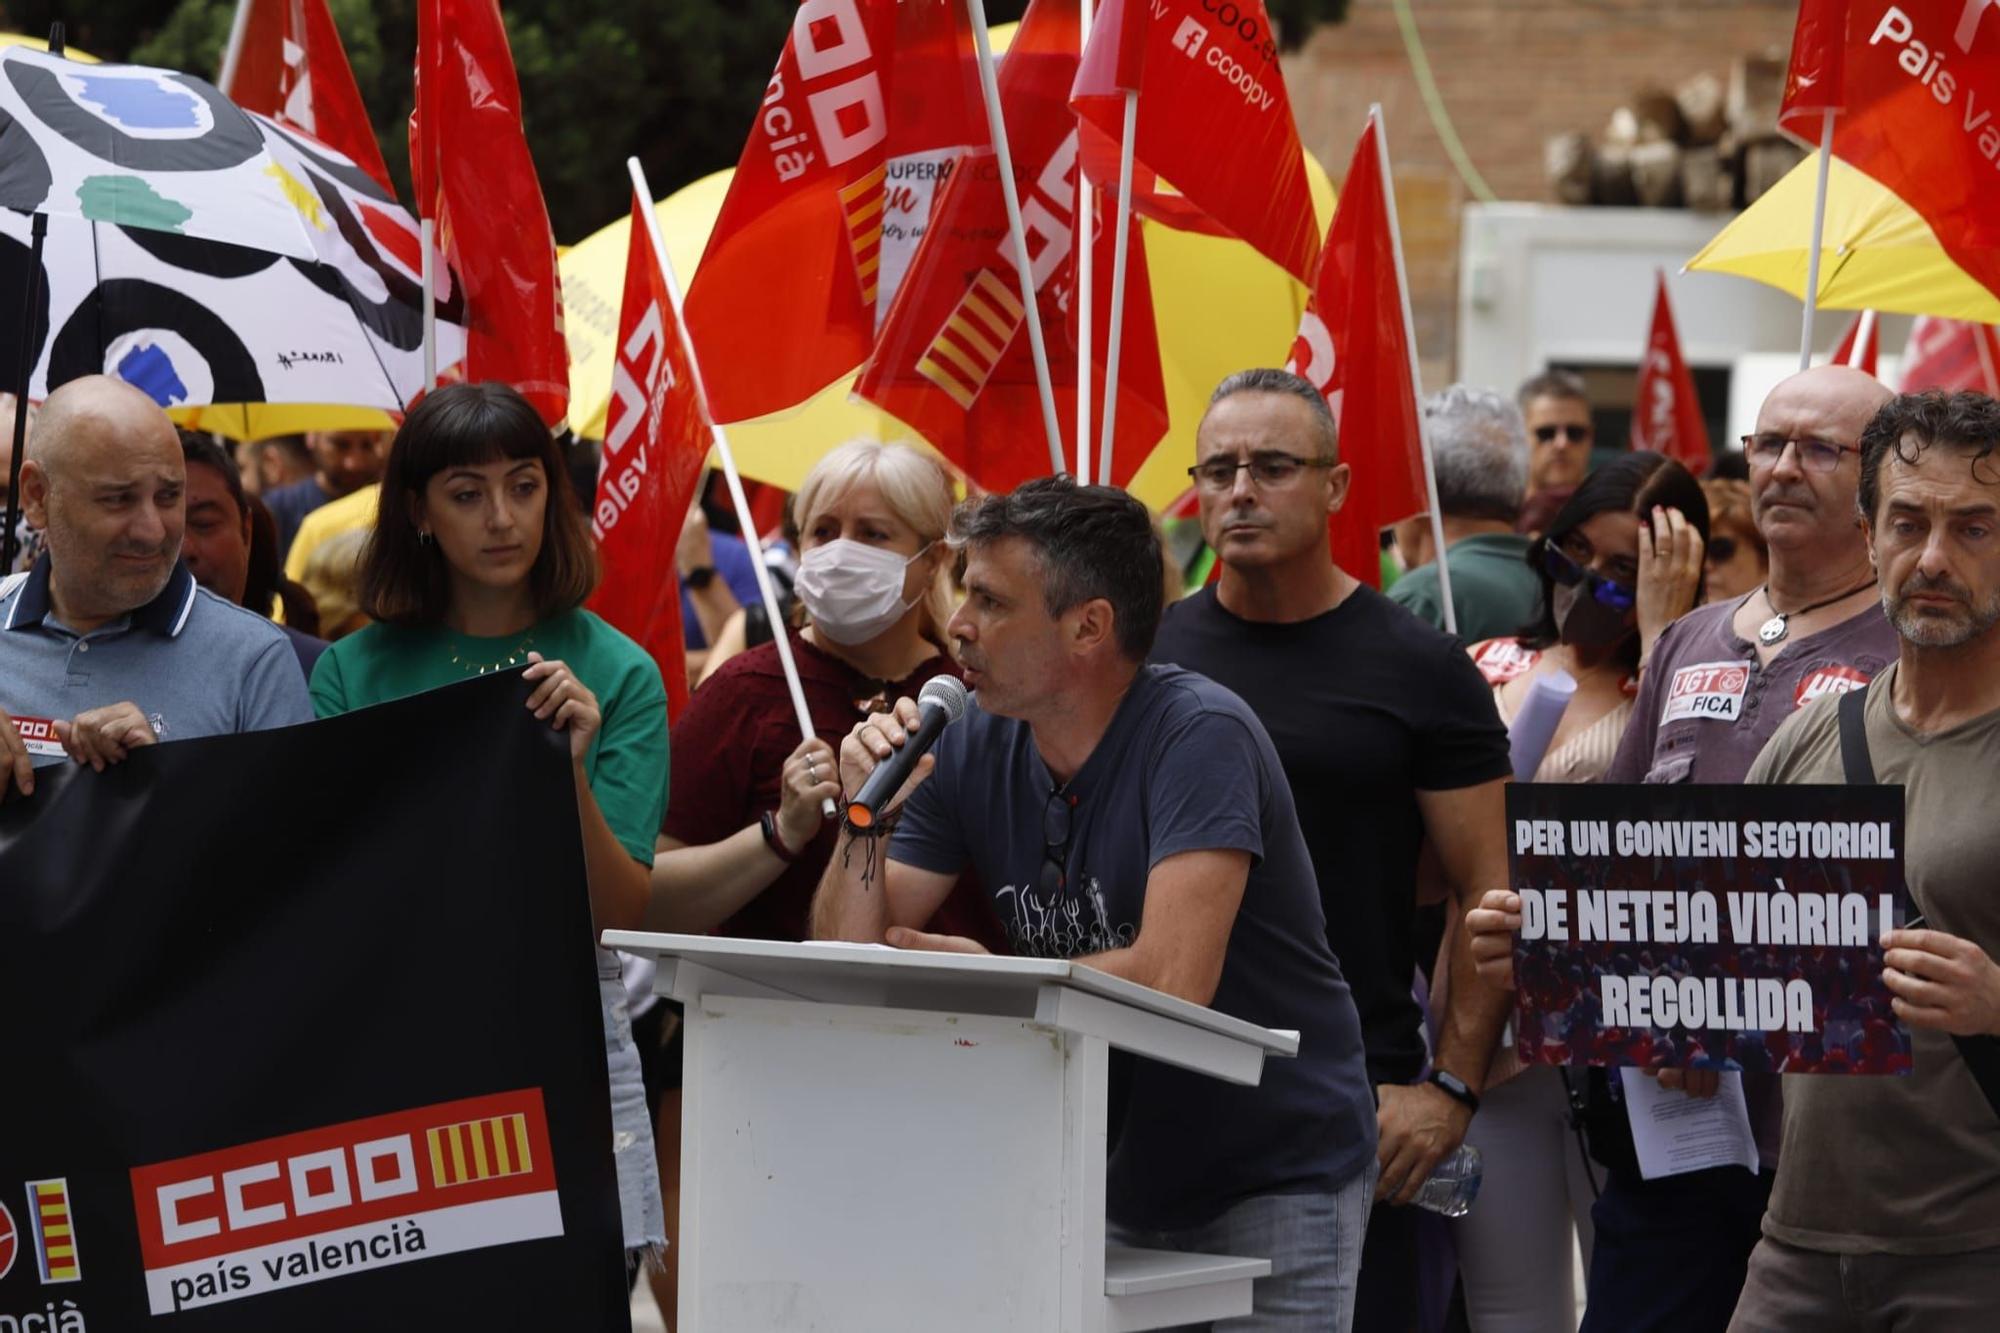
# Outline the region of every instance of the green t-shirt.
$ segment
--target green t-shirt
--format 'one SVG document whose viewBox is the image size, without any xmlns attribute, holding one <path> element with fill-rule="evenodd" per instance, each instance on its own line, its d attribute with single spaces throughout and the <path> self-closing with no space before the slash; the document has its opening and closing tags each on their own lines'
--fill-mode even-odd
<svg viewBox="0 0 2000 1333">
<path fill-rule="evenodd" d="M 1483 533 L 1468 537 L 1450 545 L 1448 559 L 1458 637 L 1467 644 L 1516 635 L 1539 613 L 1540 579 L 1525 560 L 1531 539 L 1513 534 Z M 1435 562 L 1404 573 L 1386 595 L 1438 629 L 1444 629 L 1443 605 Z"/>
<path fill-rule="evenodd" d="M 650 866 L 668 791 L 668 736 L 665 689 L 657 666 L 638 645 L 591 612 L 579 609 L 550 618 L 523 635 L 494 638 L 466 637 L 441 626 L 417 628 L 375 624 L 332 644 L 321 656 L 310 680 L 315 715 L 324 718 L 464 681 L 490 670 L 525 664 L 529 650 L 564 663 L 596 697 L 604 720 L 585 757 L 586 778 L 610 829 L 634 858 Z"/>
</svg>

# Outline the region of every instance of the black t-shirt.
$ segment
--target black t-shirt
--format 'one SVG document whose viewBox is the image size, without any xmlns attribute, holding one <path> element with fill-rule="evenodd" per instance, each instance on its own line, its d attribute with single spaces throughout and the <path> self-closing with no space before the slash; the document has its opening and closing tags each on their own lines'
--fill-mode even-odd
<svg viewBox="0 0 2000 1333">
<path fill-rule="evenodd" d="M 1300 1031 L 1299 1057 L 1266 1061 L 1260 1086 L 1243 1087 L 1141 1058 L 1134 1062 L 1124 1128 L 1108 1164 L 1107 1211 L 1119 1222 L 1146 1229 L 1201 1225 L 1249 1195 L 1334 1191 L 1357 1175 L 1375 1153 L 1375 1119 L 1354 1007 L 1324 935 L 1317 891 L 1277 755 L 1249 707 L 1215 683 L 1170 666 L 1141 669 L 1103 736 L 1064 791 L 1072 801 L 1064 878 L 1044 884 L 1045 818 L 1055 788 L 1025 722 L 986 714 L 976 703 L 938 740 L 936 772 L 911 794 L 889 850 L 890 859 L 950 875 L 975 867 L 1019 955 L 1068 958 L 1127 947 L 1139 933 L 1152 867 L 1173 855 L 1196 850 L 1245 850 L 1252 863 L 1211 1008 L 1261 1025 Z"/>
<path fill-rule="evenodd" d="M 1507 738 L 1486 684 L 1459 643 L 1364 585 L 1332 610 L 1304 622 L 1280 624 L 1248 622 L 1223 609 L 1212 586 L 1169 608 L 1155 645 L 1152 660 L 1185 666 L 1218 681 L 1249 703 L 1269 732 L 1289 781 L 1322 898 L 1329 939 L 1360 1012 L 1370 1078 L 1377 1083 L 1409 1083 L 1420 1074 L 1425 1056 L 1422 1015 L 1411 993 L 1416 960 L 1415 877 L 1425 831 L 1415 792 L 1459 789 L 1506 777 L 1511 771 Z"/>
</svg>

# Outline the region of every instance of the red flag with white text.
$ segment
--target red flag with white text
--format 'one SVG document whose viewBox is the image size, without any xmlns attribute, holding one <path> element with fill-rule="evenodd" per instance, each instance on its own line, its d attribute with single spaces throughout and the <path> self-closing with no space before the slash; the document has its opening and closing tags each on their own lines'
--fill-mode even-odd
<svg viewBox="0 0 2000 1333">
<path fill-rule="evenodd" d="M 1371 118 L 1356 145 L 1319 261 L 1312 292 L 1287 367 L 1322 391 L 1339 426 L 1339 450 L 1352 475 L 1347 499 L 1330 522 L 1335 564 L 1372 587 L 1380 586 L 1380 530 L 1428 508 L 1417 400 L 1405 317 L 1406 295 L 1400 287 L 1377 121 Z"/>
<path fill-rule="evenodd" d="M 879 320 L 923 230 L 938 185 L 957 149 L 986 142 L 970 33 L 956 0 L 802 0 L 685 301 L 687 328 L 701 354 L 710 409 L 723 423 L 748 419 L 797 405 L 853 369 L 870 354 Z"/>
<path fill-rule="evenodd" d="M 710 427 L 697 393 L 688 351 L 647 226 L 650 202 L 635 196 L 610 405 L 591 526 L 599 548 L 602 577 L 587 605 L 647 650 L 659 666 L 668 692 L 670 718 L 678 718 L 689 695 L 675 550 L 711 440 Z"/>
<path fill-rule="evenodd" d="M 2000 7 L 1991 0 L 1899 0 L 1894 4 L 1855 5 L 1851 0 L 1805 0 L 1801 7 L 1780 123 L 1816 145 L 1820 138 L 1820 111 L 1836 110 L 1833 152 L 1896 194 L 1929 224 L 1940 245 L 1961 268 L 1989 289 L 2000 295 Z"/>
<path fill-rule="evenodd" d="M 1857 368 L 1871 375 L 1878 374 L 1879 356 L 1879 321 L 1875 311 L 1865 310 L 1855 314 L 1830 358 L 1830 364 Z"/>
<path fill-rule="evenodd" d="M 240 14 L 233 49 L 224 57 L 227 78 L 218 82 L 219 90 L 244 109 L 264 114 L 317 140 L 349 158 L 392 195 L 395 191 L 344 49 L 324 0 L 238 0 Z"/>
<path fill-rule="evenodd" d="M 1712 458 L 1706 427 L 1689 369 L 1683 358 L 1673 319 L 1663 272 L 1657 276 L 1656 300 L 1647 345 L 1639 370 L 1629 441 L 1634 450 L 1649 450 L 1677 460 L 1698 478 L 1705 472 Z"/>
<path fill-rule="evenodd" d="M 1903 354 L 1901 392 L 1914 393 L 1936 388 L 1951 391 L 1970 390 L 2000 397 L 2000 338 L 1993 326 L 1921 315 L 1914 323 Z"/>
<path fill-rule="evenodd" d="M 996 157 L 986 148 L 959 158 L 855 392 L 911 426 L 981 487 L 1000 492 L 1050 471 L 1050 458 Z M 997 72 L 1037 298 L 1035 314 L 1043 328 L 1066 461 L 1074 461 L 1077 358 L 1075 232 L 1077 126 L 1067 100 L 1076 69 L 1079 27 L 1075 0 L 1034 0 Z M 1123 484 L 1166 430 L 1167 416 L 1143 236 L 1138 218 L 1131 219 L 1112 483 Z M 1114 226 L 1099 229 L 1093 261 L 1093 403 L 1103 403 L 1103 359 L 1109 343 Z M 1111 201 L 1100 191 L 1096 216 L 1109 222 Z"/>
<path fill-rule="evenodd" d="M 520 94 L 505 29 L 495 0 L 421 0 L 419 7 L 416 104 L 410 123 L 411 166 L 419 215 L 435 221 L 437 250 L 462 285 L 468 317 L 463 377 L 468 381 L 504 380 L 523 394 L 552 429 L 565 419 L 569 401 L 568 356 L 554 241 L 534 164 L 524 135 Z"/>
<path fill-rule="evenodd" d="M 1108 190 L 1116 187 L 1126 91 L 1138 91 L 1134 160 L 1134 208 L 1167 225 L 1236 236 L 1303 282 L 1310 282 L 1319 239 L 1301 146 L 1277 56 L 1276 35 L 1261 0 L 1241 0 L 1216 9 L 1212 0 L 1101 0 L 1070 99 L 1082 126 L 1084 174 Z"/>
</svg>

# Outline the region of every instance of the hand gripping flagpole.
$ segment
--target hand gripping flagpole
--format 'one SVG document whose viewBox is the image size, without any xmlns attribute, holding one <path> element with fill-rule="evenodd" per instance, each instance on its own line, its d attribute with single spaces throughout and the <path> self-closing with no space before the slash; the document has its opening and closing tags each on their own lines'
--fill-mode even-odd
<svg viewBox="0 0 2000 1333">
<path fill-rule="evenodd" d="M 1813 329 L 1818 300 L 1820 267 L 1834 128 L 1835 110 L 1824 110 L 1820 149 L 1804 305 L 1799 369 L 1803 371 L 1811 365 Z"/>
<path fill-rule="evenodd" d="M 1077 478 L 1080 484 L 1091 484 L 1091 407 L 1093 331 L 1095 209 L 1093 192 L 1078 160 L 1075 177 L 1075 206 L 1073 210 L 1073 244 L 1075 251 L 1077 338 L 1076 428 Z M 1094 0 L 1079 0 L 1079 52 L 1087 47 L 1094 18 Z M 1100 478 L 1109 485 L 1108 474 Z"/>
<path fill-rule="evenodd" d="M 974 37 L 980 81 L 1007 214 L 1012 251 L 1036 377 L 1053 474 L 1067 472 L 1046 349 L 1009 146 L 1000 101 L 983 0 L 966 0 L 968 19 Z"/>
<path fill-rule="evenodd" d="M 1130 234 L 1131 201 L 1138 94 L 1135 89 L 1125 89 L 1124 100 L 1119 185 L 1115 215 L 1114 252 L 1110 317 L 1107 346 L 1099 475 L 1104 485 L 1111 485 L 1118 381 L 1122 346 L 1122 334 L 1126 295 Z"/>
<path fill-rule="evenodd" d="M 760 552 L 756 525 L 724 428 L 709 416 L 708 400 L 696 350 L 683 321 L 682 293 L 658 223 L 650 189 L 638 158 L 630 156 L 626 161 L 632 185 L 643 205 L 639 210 L 655 257 L 667 285 L 675 319 L 687 355 L 695 392 L 705 417 L 709 417 L 712 440 L 740 526 L 753 557 L 751 562 L 762 603 L 773 629 L 774 641 L 803 739 L 816 736 L 769 569 Z M 832 798 L 825 798 L 821 807 L 824 818 L 837 818 L 838 807 Z"/>
<path fill-rule="evenodd" d="M 1408 283 L 1381 105 L 1373 104 L 1368 115 L 1375 128 L 1380 174 L 1393 252 L 1415 404 L 1419 436 L 1441 601 L 1446 632 L 1456 635 L 1457 628 L 1429 429 L 1423 409 L 1421 372 Z"/>
</svg>

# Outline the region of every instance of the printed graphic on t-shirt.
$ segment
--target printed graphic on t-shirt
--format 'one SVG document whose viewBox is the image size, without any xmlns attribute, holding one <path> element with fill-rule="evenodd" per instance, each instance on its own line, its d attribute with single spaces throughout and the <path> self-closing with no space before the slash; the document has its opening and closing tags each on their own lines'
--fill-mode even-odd
<svg viewBox="0 0 2000 1333">
<path fill-rule="evenodd" d="M 1474 664 L 1489 685 L 1499 686 L 1529 672 L 1540 658 L 1541 652 L 1524 648 L 1515 638 L 1499 638 L 1485 641 L 1472 649 Z"/>
<path fill-rule="evenodd" d="M 16 715 L 12 720 L 30 756 L 59 758 L 65 756 L 65 750 L 56 732 L 54 720 Z"/>
<path fill-rule="evenodd" d="M 1871 679 L 1869 675 L 1849 666 L 1835 665 L 1816 669 L 1802 677 L 1796 695 L 1796 705 L 1800 708 L 1822 696 L 1843 694 L 1853 690 L 1865 688 Z"/>
<path fill-rule="evenodd" d="M 1740 716 L 1749 677 L 1748 667 L 1739 662 L 1712 662 L 1687 666 L 1674 671 L 1661 718 L 1663 724 L 1686 718 L 1733 721 Z"/>
<path fill-rule="evenodd" d="M 1100 882 L 1094 877 L 1085 877 L 1081 892 L 1071 893 L 1059 888 L 1049 895 L 1030 885 L 1002 887 L 995 895 L 995 904 L 1002 917 L 1012 947 L 1019 956 L 1066 959 L 1130 946 L 1136 936 L 1136 922 L 1113 927 L 1108 924 L 1109 913 Z"/>
</svg>

